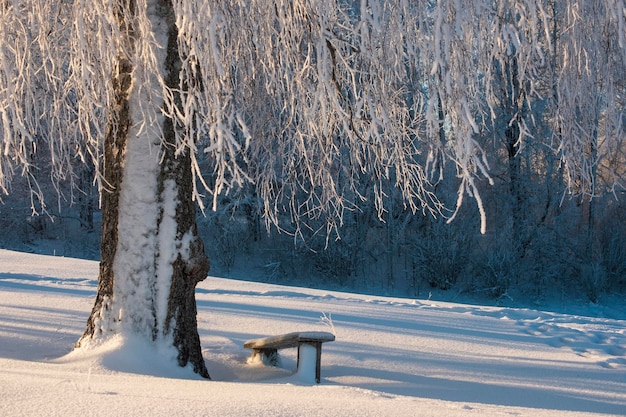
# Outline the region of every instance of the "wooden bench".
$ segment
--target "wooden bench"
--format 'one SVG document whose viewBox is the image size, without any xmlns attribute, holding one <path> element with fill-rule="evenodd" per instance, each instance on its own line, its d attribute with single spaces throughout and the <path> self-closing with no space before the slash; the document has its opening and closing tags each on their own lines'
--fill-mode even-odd
<svg viewBox="0 0 626 417">
<path fill-rule="evenodd" d="M 278 354 L 278 350 L 288 348 L 298 347 L 297 368 L 299 372 L 302 364 L 300 358 L 300 354 L 302 345 L 307 345 L 315 347 L 316 351 L 315 370 L 315 379 L 316 383 L 320 382 L 321 349 L 323 343 L 334 341 L 335 337 L 332 333 L 324 332 L 295 332 L 291 333 L 246 341 L 243 346 L 247 349 L 253 349 L 251 360 L 256 360 L 259 356 L 265 365 L 280 366 L 280 358 Z"/>
</svg>

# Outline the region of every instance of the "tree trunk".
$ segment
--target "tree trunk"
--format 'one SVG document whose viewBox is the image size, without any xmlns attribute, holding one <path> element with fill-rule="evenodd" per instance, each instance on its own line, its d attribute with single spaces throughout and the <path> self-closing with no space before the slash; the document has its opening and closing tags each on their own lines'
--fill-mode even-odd
<svg viewBox="0 0 626 417">
<path fill-rule="evenodd" d="M 103 193 L 103 216 L 100 273 L 97 297 L 84 334 L 76 346 L 86 345 L 89 340 L 120 333 L 139 335 L 155 342 L 175 346 L 180 366 L 193 365 L 193 371 L 206 378 L 210 378 L 201 351 L 196 316 L 195 286 L 208 274 L 209 262 L 196 229 L 196 210 L 192 195 L 191 160 L 188 151 L 175 153 L 176 127 L 171 119 L 162 115 L 163 99 L 153 94 L 162 87 L 157 80 L 152 81 L 152 89 L 137 87 L 139 77 L 151 76 L 132 64 L 123 51 L 120 55 L 118 70 L 113 79 L 116 90 L 115 104 L 105 140 L 104 180 L 107 188 Z M 170 0 L 153 0 L 148 3 L 148 12 L 156 39 L 167 41 L 166 47 L 157 55 L 161 62 L 163 78 L 168 87 L 177 88 L 180 68 L 174 12 Z M 120 25 L 127 29 L 126 50 L 133 51 L 136 40 L 133 27 L 126 22 Z M 133 13 L 135 9 L 134 0 L 120 6 Z M 146 126 L 146 114 L 156 115 L 152 126 Z M 152 103 L 152 113 L 146 113 L 145 103 Z"/>
<path fill-rule="evenodd" d="M 509 185 L 509 191 L 511 203 L 512 224 L 511 235 L 512 241 L 516 243 L 519 258 L 523 258 L 530 243 L 527 230 L 527 209 L 523 189 L 524 179 L 522 175 L 522 157 L 521 128 L 520 123 L 524 119 L 526 111 L 525 98 L 525 87 L 520 81 L 518 73 L 518 61 L 515 48 L 512 48 L 512 54 L 504 59 L 504 74 L 506 78 L 502 79 L 504 89 L 503 102 L 503 108 L 506 125 L 504 132 L 504 137 L 508 161 Z"/>
<path fill-rule="evenodd" d="M 173 342 L 178 350 L 178 362 L 181 367 L 190 362 L 194 366 L 194 371 L 206 378 L 210 378 L 202 355 L 197 328 L 195 290 L 196 284 L 206 278 L 210 265 L 204 250 L 204 244 L 197 234 L 196 215 L 196 207 L 193 199 L 191 158 L 188 149 L 176 156 L 176 128 L 171 118 L 165 118 L 163 127 L 164 145 L 164 156 L 162 164 L 159 185 L 159 193 L 161 201 L 160 223 L 164 224 L 164 219 L 169 216 L 176 226 L 175 234 L 177 242 L 181 242 L 181 247 L 177 248 L 172 264 L 172 276 L 164 332 L 172 331 Z M 178 34 L 175 22 L 174 12 L 171 6 L 171 0 L 160 0 L 165 19 L 168 23 L 168 33 L 167 54 L 165 64 L 167 86 L 175 91 L 179 86 L 180 58 L 178 50 L 177 38 Z M 167 213 L 166 208 L 173 197 L 177 203 L 174 213 Z"/>
<path fill-rule="evenodd" d="M 93 165 L 87 163 L 80 171 L 80 188 L 78 192 L 79 217 L 81 230 L 88 232 L 94 231 L 93 212 L 93 204 L 92 181 L 94 174 L 93 169 Z"/>
</svg>

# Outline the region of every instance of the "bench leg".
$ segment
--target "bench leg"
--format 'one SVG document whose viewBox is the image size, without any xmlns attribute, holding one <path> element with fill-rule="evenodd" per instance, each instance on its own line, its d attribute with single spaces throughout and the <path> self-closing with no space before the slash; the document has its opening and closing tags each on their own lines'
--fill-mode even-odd
<svg viewBox="0 0 626 417">
<path fill-rule="evenodd" d="M 315 345 L 316 347 L 316 383 L 320 383 L 321 375 L 321 357 L 322 343 L 318 342 L 317 341 Z"/>
<path fill-rule="evenodd" d="M 300 349 L 303 343 L 312 346 L 316 348 L 315 371 L 315 379 L 316 383 L 320 383 L 321 375 L 321 356 L 322 342 L 306 342 L 298 344 L 298 350 L 297 367 L 300 371 Z"/>
<path fill-rule="evenodd" d="M 280 367 L 281 365 L 280 357 L 278 353 L 277 349 L 253 349 L 252 359 L 253 363 L 259 355 L 260 355 L 262 363 L 269 366 L 273 366 Z"/>
</svg>

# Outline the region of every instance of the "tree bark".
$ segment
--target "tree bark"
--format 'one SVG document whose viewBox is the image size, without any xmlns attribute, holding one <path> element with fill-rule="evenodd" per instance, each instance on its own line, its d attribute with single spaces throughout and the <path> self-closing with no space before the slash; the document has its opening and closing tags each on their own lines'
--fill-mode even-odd
<svg viewBox="0 0 626 417">
<path fill-rule="evenodd" d="M 112 77 L 112 81 L 115 92 L 114 102 L 105 138 L 103 169 L 104 188 L 101 193 L 102 218 L 99 273 L 96 299 L 84 333 L 75 346 L 80 347 L 83 342 L 96 336 L 98 332 L 98 322 L 102 316 L 103 312 L 109 310 L 114 291 L 114 279 L 113 264 L 115 259 L 118 241 L 118 209 L 124 162 L 124 157 L 129 129 L 131 123 L 130 114 L 129 94 L 132 83 L 132 65 L 127 56 L 119 53 L 117 71 Z"/>
<path fill-rule="evenodd" d="M 209 375 L 202 354 L 197 327 L 195 291 L 196 284 L 206 278 L 210 266 L 203 244 L 197 233 L 195 204 L 193 200 L 191 160 L 188 150 L 176 153 L 176 126 L 170 117 L 160 116 L 155 120 L 162 124 L 159 137 L 154 137 L 153 130 L 136 127 L 145 123 L 143 113 L 134 108 L 139 103 L 154 102 L 154 114 L 161 115 L 162 101 L 144 99 L 145 89 L 135 88 L 134 84 L 142 69 L 134 67 L 124 53 L 120 53 L 118 70 L 113 79 L 116 92 L 112 116 L 105 140 L 104 178 L 107 189 L 103 191 L 103 216 L 101 254 L 98 294 L 84 334 L 77 343 L 78 348 L 89 340 L 125 331 L 146 337 L 154 342 L 172 344 L 178 352 L 178 364 L 183 367 L 191 363 L 194 371 L 207 379 Z M 174 11 L 170 0 L 153 0 L 148 7 L 153 27 L 168 39 L 165 52 L 160 54 L 165 85 L 176 91 L 179 87 L 180 57 L 178 51 Z M 126 21 L 127 47 L 130 52 L 136 40 L 132 28 Z M 129 0 L 126 11 L 134 12 L 134 0 Z M 150 156 L 153 147 L 160 151 Z"/>
<path fill-rule="evenodd" d="M 177 228 L 176 237 L 177 243 L 189 238 L 188 247 L 181 248 L 172 266 L 172 280 L 168 303 L 165 331 L 172 331 L 175 345 L 178 350 L 178 361 L 180 366 L 185 366 L 189 363 L 193 364 L 194 371 L 207 379 L 209 377 L 202 354 L 197 328 L 195 290 L 197 283 L 205 279 L 210 267 L 208 259 L 204 251 L 204 244 L 197 234 L 196 215 L 196 207 L 193 199 L 191 158 L 188 149 L 176 156 L 176 127 L 171 118 L 165 118 L 163 127 L 164 143 L 164 155 L 159 184 L 159 193 L 162 199 L 167 198 L 165 191 L 168 183 L 174 185 L 177 192 L 177 202 L 175 220 Z M 163 17 L 168 23 L 168 40 L 165 67 L 167 75 L 165 84 L 176 92 L 179 87 L 180 60 L 177 41 L 178 34 L 175 22 L 174 12 L 171 5 L 171 0 L 161 0 Z M 164 214 L 162 209 L 161 218 Z"/>
</svg>

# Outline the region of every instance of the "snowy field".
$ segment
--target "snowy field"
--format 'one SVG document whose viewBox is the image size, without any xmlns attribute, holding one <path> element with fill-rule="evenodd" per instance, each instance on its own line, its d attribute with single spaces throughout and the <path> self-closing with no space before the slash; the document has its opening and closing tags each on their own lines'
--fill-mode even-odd
<svg viewBox="0 0 626 417">
<path fill-rule="evenodd" d="M 530 416 L 537 417 L 626 415 L 626 336 L 624 306 L 588 306 L 574 314 L 358 295 L 213 278 L 209 278 L 197 287 L 200 336 L 212 381 L 199 380 L 190 371 L 171 365 L 165 352 L 158 353 L 138 340 L 117 340 L 90 351 L 69 352 L 83 330 L 94 299 L 98 267 L 96 262 L 26 254 L 0 250 L 0 416 L 278 416 Z M 250 352 L 241 347 L 246 339 L 295 331 L 332 331 L 331 321 L 337 341 L 323 345 L 321 383 L 311 384 L 295 373 L 295 349 L 282 351 L 283 369 L 245 363 Z"/>
</svg>

